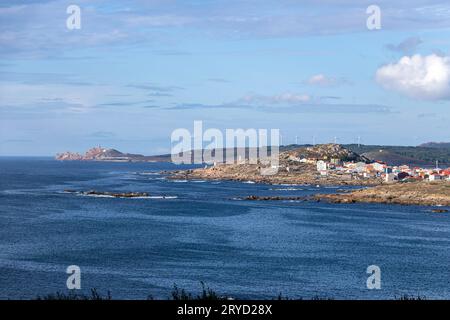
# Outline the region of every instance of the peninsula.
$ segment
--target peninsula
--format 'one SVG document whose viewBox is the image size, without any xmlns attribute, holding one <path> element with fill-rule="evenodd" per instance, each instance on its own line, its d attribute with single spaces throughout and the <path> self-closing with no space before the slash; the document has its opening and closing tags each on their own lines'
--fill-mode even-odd
<svg viewBox="0 0 450 320">
<path fill-rule="evenodd" d="M 337 144 L 325 144 L 280 152 L 280 159 L 276 174 L 270 175 L 262 175 L 260 171 L 261 165 L 244 163 L 238 164 L 217 164 L 200 169 L 173 171 L 171 178 L 180 179 L 227 180 L 274 184 L 288 184 L 333 185 L 337 186 L 348 185 L 370 187 L 348 193 L 316 195 L 311 199 L 329 201 L 335 203 L 350 203 L 363 202 L 450 206 L 450 169 L 412 167 L 408 165 L 392 166 L 384 162 L 371 160 Z M 248 195 L 243 199 L 252 200 L 291 200 L 297 197 L 286 198 L 278 196 L 257 197 Z"/>
</svg>

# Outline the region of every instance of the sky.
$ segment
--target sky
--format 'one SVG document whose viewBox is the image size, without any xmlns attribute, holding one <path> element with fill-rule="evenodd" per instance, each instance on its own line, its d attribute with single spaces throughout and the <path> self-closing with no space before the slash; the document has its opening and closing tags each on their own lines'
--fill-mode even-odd
<svg viewBox="0 0 450 320">
<path fill-rule="evenodd" d="M 371 0 L 276 0 L 167 0 L 95 1 L 8 0 L 0 2 L 0 155 L 27 155 L 46 156 L 68 150 L 81 152 L 96 145 L 115 148 L 121 151 L 150 155 L 170 152 L 171 133 L 180 127 L 193 131 L 194 120 L 202 120 L 204 128 L 233 129 L 280 129 L 284 144 L 298 143 L 353 143 L 397 145 L 416 145 L 430 141 L 450 141 L 450 3 L 446 0 Z M 368 29 L 369 5 L 380 7 L 380 29 Z M 80 7 L 80 29 L 68 28 L 67 21 L 73 14 L 66 9 L 71 5 Z"/>
</svg>

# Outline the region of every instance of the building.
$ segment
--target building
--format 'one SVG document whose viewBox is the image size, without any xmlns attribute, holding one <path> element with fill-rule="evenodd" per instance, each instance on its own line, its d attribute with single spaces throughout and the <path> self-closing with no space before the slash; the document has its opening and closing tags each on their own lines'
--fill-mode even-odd
<svg viewBox="0 0 450 320">
<path fill-rule="evenodd" d="M 399 168 L 398 168 L 400 172 L 410 172 L 411 169 L 410 168 L 408 165 L 401 165 L 403 166 L 399 166 Z"/>
<path fill-rule="evenodd" d="M 429 176 L 429 181 L 436 181 L 441 180 L 441 176 L 439 174 L 435 173 L 431 174 Z"/>
<path fill-rule="evenodd" d="M 321 160 L 319 160 L 319 162 L 318 160 L 316 164 L 317 168 L 317 171 L 321 172 L 323 171 L 327 171 L 327 163 L 325 161 Z"/>
<path fill-rule="evenodd" d="M 385 182 L 386 182 L 390 183 L 395 181 L 395 177 L 396 177 L 394 173 L 387 173 L 385 176 Z"/>
</svg>

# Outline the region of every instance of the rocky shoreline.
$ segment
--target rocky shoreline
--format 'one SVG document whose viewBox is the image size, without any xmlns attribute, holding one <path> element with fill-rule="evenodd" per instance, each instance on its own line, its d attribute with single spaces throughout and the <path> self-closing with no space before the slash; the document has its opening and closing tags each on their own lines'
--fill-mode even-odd
<svg viewBox="0 0 450 320">
<path fill-rule="evenodd" d="M 315 195 L 314 199 L 328 201 L 334 203 L 378 203 L 389 204 L 433 206 L 450 206 L 450 183 L 445 181 L 439 182 L 422 182 L 400 183 L 376 186 L 371 188 L 361 189 L 348 193 L 326 194 L 321 194 Z"/>
<path fill-rule="evenodd" d="M 199 179 L 206 180 L 224 180 L 246 182 L 262 183 L 275 185 L 280 184 L 332 186 L 363 186 L 368 188 L 351 191 L 346 190 L 333 194 L 318 194 L 306 197 L 302 196 L 259 196 L 251 195 L 240 198 L 241 200 L 260 201 L 281 201 L 285 200 L 304 201 L 327 201 L 333 203 L 371 203 L 432 206 L 450 206 L 450 183 L 446 181 L 432 182 L 423 181 L 419 182 L 393 183 L 388 184 L 376 179 L 354 180 L 344 180 L 338 176 L 319 177 L 310 167 L 296 174 L 279 173 L 273 176 L 262 176 L 255 166 L 247 165 L 220 165 L 211 168 L 171 172 L 167 178 L 189 180 Z"/>
</svg>

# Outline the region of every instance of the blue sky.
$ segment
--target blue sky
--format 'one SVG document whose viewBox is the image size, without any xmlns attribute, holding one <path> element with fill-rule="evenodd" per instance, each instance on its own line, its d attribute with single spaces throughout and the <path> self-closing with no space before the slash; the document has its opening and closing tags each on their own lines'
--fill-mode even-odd
<svg viewBox="0 0 450 320">
<path fill-rule="evenodd" d="M 0 5 L 0 155 L 50 155 L 65 150 L 82 151 L 95 145 L 114 147 L 122 151 L 156 154 L 170 151 L 170 133 L 177 128 L 192 128 L 194 120 L 203 120 L 205 128 L 280 128 L 285 143 L 293 143 L 297 135 L 300 143 L 331 142 L 354 143 L 359 135 L 365 144 L 415 145 L 429 141 L 450 141 L 449 116 L 450 82 L 450 2 L 442 0 L 380 1 L 343 0 L 293 1 L 220 0 L 80 1 L 2 1 Z M 368 30 L 366 9 L 371 3 L 381 7 L 381 30 Z M 68 30 L 66 7 L 76 3 L 81 9 L 81 30 Z"/>
</svg>

